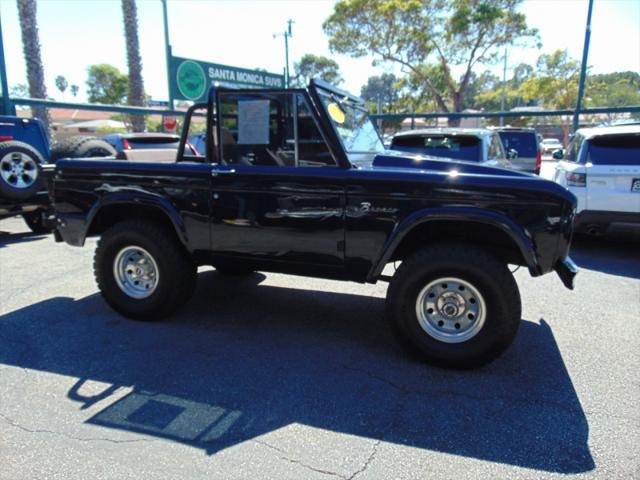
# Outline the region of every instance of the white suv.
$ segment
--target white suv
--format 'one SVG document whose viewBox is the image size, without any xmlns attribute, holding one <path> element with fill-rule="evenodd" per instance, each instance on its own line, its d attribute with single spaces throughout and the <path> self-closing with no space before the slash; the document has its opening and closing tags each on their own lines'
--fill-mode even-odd
<svg viewBox="0 0 640 480">
<path fill-rule="evenodd" d="M 577 216 L 575 222 L 575 231 L 594 235 L 621 234 L 628 238 L 640 239 L 640 125 L 579 129 L 567 149 L 565 158 L 557 163 L 554 180 L 564 186 L 578 198 Z M 555 152 L 554 157 L 560 156 Z"/>
</svg>

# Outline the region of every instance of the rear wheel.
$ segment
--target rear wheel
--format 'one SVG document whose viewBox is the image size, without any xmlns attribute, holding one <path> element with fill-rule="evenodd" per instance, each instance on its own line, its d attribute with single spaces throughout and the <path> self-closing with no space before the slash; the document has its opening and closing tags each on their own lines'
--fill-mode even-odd
<svg viewBox="0 0 640 480">
<path fill-rule="evenodd" d="M 115 310 L 128 317 L 142 320 L 153 321 L 168 316 L 188 300 L 194 289 L 197 276 L 196 266 L 173 233 L 154 223 L 136 220 L 128 220 L 117 224 L 106 231 L 98 243 L 94 259 L 94 271 L 98 286 L 108 304 Z"/>
<path fill-rule="evenodd" d="M 428 362 L 446 367 L 465 368 L 479 366 L 494 359 L 510 345 L 519 327 L 521 312 L 520 298 L 516 282 L 505 264 L 483 250 L 470 245 L 455 244 L 431 246 L 415 253 L 404 261 L 392 279 L 387 296 L 387 313 L 402 341 L 418 352 Z"/>
</svg>

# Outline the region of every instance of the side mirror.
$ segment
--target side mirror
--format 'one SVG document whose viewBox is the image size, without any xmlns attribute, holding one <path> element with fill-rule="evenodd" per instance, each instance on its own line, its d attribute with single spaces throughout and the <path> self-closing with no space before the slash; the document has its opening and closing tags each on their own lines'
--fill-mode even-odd
<svg viewBox="0 0 640 480">
<path fill-rule="evenodd" d="M 518 156 L 518 151 L 514 149 L 508 149 L 507 153 L 506 155 L 507 159 L 512 160 L 517 158 Z"/>
<path fill-rule="evenodd" d="M 558 149 L 552 152 L 552 158 L 556 160 L 560 160 L 563 159 L 564 155 L 562 150 L 560 149 Z"/>
</svg>

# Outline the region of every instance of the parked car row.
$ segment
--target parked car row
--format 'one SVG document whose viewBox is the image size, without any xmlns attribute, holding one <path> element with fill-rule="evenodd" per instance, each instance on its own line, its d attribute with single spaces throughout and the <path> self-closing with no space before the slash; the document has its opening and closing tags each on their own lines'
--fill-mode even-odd
<svg viewBox="0 0 640 480">
<path fill-rule="evenodd" d="M 511 168 L 519 171 L 538 174 L 540 170 L 541 160 L 541 154 L 534 128 L 502 127 L 493 129 L 447 128 L 434 128 L 415 130 L 399 133 L 394 136 L 390 144 L 390 149 L 406 152 L 417 153 L 434 157 L 480 163 L 489 166 L 498 166 L 504 168 Z"/>
</svg>

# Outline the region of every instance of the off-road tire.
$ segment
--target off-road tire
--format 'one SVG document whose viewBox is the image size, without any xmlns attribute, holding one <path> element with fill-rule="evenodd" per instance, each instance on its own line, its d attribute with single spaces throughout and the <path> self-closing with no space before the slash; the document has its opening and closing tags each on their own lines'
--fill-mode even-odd
<svg viewBox="0 0 640 480">
<path fill-rule="evenodd" d="M 404 260 L 391 280 L 387 294 L 386 315 L 402 343 L 418 354 L 429 363 L 448 368 L 474 368 L 490 362 L 503 352 L 512 342 L 517 332 L 521 317 L 521 302 L 517 284 L 506 264 L 480 248 L 467 244 L 437 244 L 425 248 L 413 254 Z M 472 286 L 481 294 L 486 306 L 484 323 L 475 336 L 459 343 L 448 343 L 431 336 L 418 320 L 418 298 L 422 289 L 435 280 L 448 277 L 460 279 Z"/>
<path fill-rule="evenodd" d="M 0 142 L 0 168 L 2 171 L 0 177 L 0 197 L 13 200 L 22 200 L 30 198 L 43 188 L 41 166 L 45 162 L 38 151 L 26 143 L 18 141 L 7 141 L 5 142 Z M 26 171 L 29 184 L 21 186 L 25 180 L 19 181 L 17 177 L 11 173 L 12 158 L 13 154 L 20 159 L 18 162 Z"/>
<path fill-rule="evenodd" d="M 94 258 L 94 273 L 98 287 L 106 301 L 113 309 L 127 317 L 139 320 L 150 321 L 159 320 L 170 315 L 187 301 L 194 291 L 197 277 L 197 267 L 173 232 L 153 222 L 132 219 L 120 222 L 105 231 L 98 243 Z M 157 286 L 149 297 L 140 299 L 129 296 L 118 285 L 114 271 L 114 263 L 119 251 L 128 246 L 138 246 L 147 251 L 156 263 L 159 271 Z"/>
<path fill-rule="evenodd" d="M 107 142 L 97 138 L 89 137 L 75 144 L 73 151 L 74 158 L 106 157 L 112 156 L 116 156 L 116 150 Z"/>
<path fill-rule="evenodd" d="M 53 163 L 62 158 L 80 158 L 116 156 L 116 150 L 107 142 L 98 138 L 90 136 L 77 136 L 66 139 L 55 144 L 51 148 L 49 162 Z"/>
</svg>

